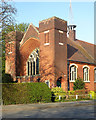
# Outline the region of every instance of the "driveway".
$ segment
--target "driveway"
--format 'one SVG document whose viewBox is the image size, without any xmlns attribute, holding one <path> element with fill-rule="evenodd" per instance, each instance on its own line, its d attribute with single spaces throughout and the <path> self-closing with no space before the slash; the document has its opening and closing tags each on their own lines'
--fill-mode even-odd
<svg viewBox="0 0 96 120">
<path fill-rule="evenodd" d="M 61 103 L 51 103 L 39 104 L 35 104 L 19 105 L 11 105 L 3 106 L 2 109 L 2 117 L 5 118 L 71 118 L 69 119 L 74 118 L 93 118 L 95 117 L 96 119 L 94 108 L 95 110 L 94 101 L 82 101 L 80 102 L 69 102 L 63 103 L 65 102 Z"/>
</svg>

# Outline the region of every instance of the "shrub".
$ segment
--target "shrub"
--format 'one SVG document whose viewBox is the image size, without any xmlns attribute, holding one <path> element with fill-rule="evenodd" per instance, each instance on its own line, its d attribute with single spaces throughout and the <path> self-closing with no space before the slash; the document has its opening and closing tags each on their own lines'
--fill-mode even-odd
<svg viewBox="0 0 96 120">
<path fill-rule="evenodd" d="M 92 99 L 96 99 L 96 95 L 95 91 L 89 91 L 89 93 L 92 97 Z"/>
<path fill-rule="evenodd" d="M 4 105 L 13 104 L 23 104 L 30 103 L 45 102 L 51 102 L 51 91 L 45 83 L 10 83 L 6 84 L 2 84 L 2 95 L 3 103 Z"/>
<path fill-rule="evenodd" d="M 73 89 L 76 90 L 80 89 L 84 89 L 85 85 L 84 81 L 83 81 L 80 77 L 76 79 L 74 83 Z"/>
<path fill-rule="evenodd" d="M 74 92 L 76 91 L 68 91 L 68 95 L 74 95 Z"/>
<path fill-rule="evenodd" d="M 14 83 L 12 76 L 10 74 L 2 73 L 2 83 Z"/>
<path fill-rule="evenodd" d="M 74 91 L 74 95 L 83 95 L 88 94 L 88 91 L 86 89 L 82 89 L 80 90 L 76 90 Z"/>
<path fill-rule="evenodd" d="M 58 87 L 55 87 L 51 89 L 53 100 L 51 100 L 56 102 L 59 101 L 59 96 L 61 96 L 61 101 L 63 101 L 66 97 L 65 98 L 66 93 L 67 92 L 63 91 L 63 89 Z"/>
</svg>

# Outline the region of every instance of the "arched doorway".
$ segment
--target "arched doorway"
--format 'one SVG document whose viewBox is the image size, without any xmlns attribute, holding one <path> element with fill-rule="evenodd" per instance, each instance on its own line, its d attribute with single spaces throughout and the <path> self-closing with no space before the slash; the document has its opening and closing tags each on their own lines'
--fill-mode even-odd
<svg viewBox="0 0 96 120">
<path fill-rule="evenodd" d="M 59 77 L 57 80 L 57 86 L 60 87 L 61 87 L 61 81 L 62 77 Z"/>
</svg>

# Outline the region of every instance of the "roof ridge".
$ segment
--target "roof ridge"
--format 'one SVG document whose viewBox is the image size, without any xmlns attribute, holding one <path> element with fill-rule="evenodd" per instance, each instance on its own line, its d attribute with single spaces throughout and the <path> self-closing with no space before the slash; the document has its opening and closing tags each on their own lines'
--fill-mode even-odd
<svg viewBox="0 0 96 120">
<path fill-rule="evenodd" d="M 76 41 L 78 41 L 86 43 L 91 45 L 95 45 L 95 44 L 87 42 L 82 40 L 76 39 Z"/>
</svg>

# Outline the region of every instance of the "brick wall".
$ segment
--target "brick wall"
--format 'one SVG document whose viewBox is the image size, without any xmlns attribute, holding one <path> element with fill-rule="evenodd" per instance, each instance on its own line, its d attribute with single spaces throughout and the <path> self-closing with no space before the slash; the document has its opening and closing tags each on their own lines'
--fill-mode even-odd
<svg viewBox="0 0 96 120">
<path fill-rule="evenodd" d="M 5 72 L 11 74 L 14 79 L 15 82 L 15 78 L 17 74 L 18 73 L 17 68 L 18 65 L 17 65 L 19 62 L 19 43 L 21 40 L 23 36 L 23 33 L 19 32 L 15 32 L 17 31 L 13 32 L 12 32 L 7 35 L 6 40 L 6 44 L 5 45 L 6 49 L 5 58 L 6 58 L 5 63 Z"/>
<path fill-rule="evenodd" d="M 96 90 L 95 84 L 96 85 L 96 83 L 94 83 L 94 67 L 96 67 L 96 66 L 93 65 L 92 64 L 88 64 L 86 63 L 86 64 L 85 63 L 79 63 L 79 62 L 70 62 L 70 65 L 73 64 L 73 63 L 76 64 L 79 67 L 77 68 L 77 76 L 78 76 L 83 79 L 83 66 L 86 65 L 89 67 L 89 80 L 90 80 L 90 82 L 85 82 L 85 87 L 86 89 L 94 91 L 93 90 Z M 70 84 L 70 90 L 73 90 L 73 82 L 68 83 Z M 69 69 L 69 73 L 70 73 L 70 69 Z M 70 77 L 69 77 L 69 81 L 70 81 Z M 69 75 L 70 76 L 70 75 Z"/>
<path fill-rule="evenodd" d="M 40 64 L 41 68 L 40 66 L 41 71 L 42 81 L 49 80 L 50 80 L 50 84 L 52 87 L 53 83 L 55 85 L 57 85 L 57 79 L 60 77 L 62 77 L 61 85 L 64 90 L 67 90 L 67 42 L 66 44 L 67 36 L 67 22 L 63 20 L 59 19 L 55 17 L 45 20 L 41 21 L 39 24 L 39 29 L 40 35 L 39 33 L 40 43 L 41 41 L 40 46 Z M 47 37 L 45 40 L 45 38 L 46 34 L 49 34 L 49 39 L 47 44 L 46 42 Z M 60 33 L 62 36 L 62 41 L 60 41 Z M 65 74 L 65 78 L 64 76 Z M 63 51 L 65 52 L 62 52 Z"/>
</svg>

